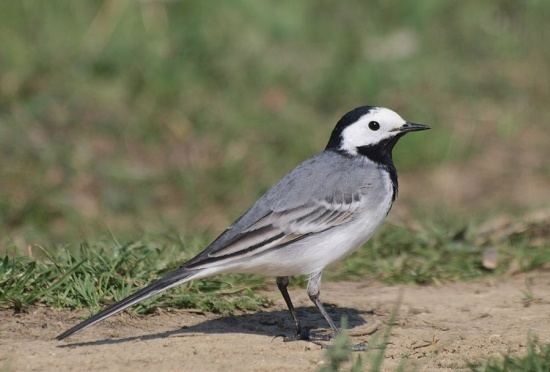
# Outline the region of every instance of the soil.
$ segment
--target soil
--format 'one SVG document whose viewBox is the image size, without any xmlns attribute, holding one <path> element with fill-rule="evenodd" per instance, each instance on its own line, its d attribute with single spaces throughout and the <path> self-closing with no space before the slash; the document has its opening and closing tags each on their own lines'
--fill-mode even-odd
<svg viewBox="0 0 550 372">
<path fill-rule="evenodd" d="M 88 314 L 84 312 L 58 311 L 42 307 L 31 308 L 27 313 L 15 314 L 11 311 L 0 311 L 0 368 L 4 371 L 76 371 L 93 370 L 126 371 L 152 370 L 161 371 L 303 371 L 316 370 L 325 363 L 324 351 L 319 345 L 306 341 L 284 342 L 278 335 L 291 333 L 292 326 L 283 302 L 274 287 L 270 295 L 275 299 L 275 306 L 264 311 L 228 316 L 219 316 L 186 310 L 168 311 L 141 317 L 124 314 L 109 319 L 62 342 L 55 341 L 53 337 Z M 540 272 L 428 287 L 408 285 L 389 286 L 373 282 L 323 283 L 322 298 L 329 305 L 330 313 L 337 319 L 347 314 L 353 342 L 371 342 L 370 346 L 374 349 L 374 342 L 387 328 L 393 310 L 398 306 L 398 314 L 393 323 L 383 366 L 384 370 L 394 370 L 405 358 L 407 364 L 423 371 L 453 371 L 467 368 L 467 361 L 485 360 L 508 352 L 525 353 L 528 333 L 536 334 L 541 342 L 550 343 L 550 272 Z M 309 326 L 324 328 L 326 323 L 311 306 L 304 289 L 296 288 L 291 293 L 300 315 Z M 363 355 L 363 360 L 370 360 L 375 349 Z"/>
</svg>

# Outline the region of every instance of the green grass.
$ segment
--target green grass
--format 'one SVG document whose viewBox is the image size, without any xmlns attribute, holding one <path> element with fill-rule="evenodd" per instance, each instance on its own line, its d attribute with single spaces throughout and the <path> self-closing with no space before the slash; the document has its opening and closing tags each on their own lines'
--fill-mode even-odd
<svg viewBox="0 0 550 372">
<path fill-rule="evenodd" d="M 32 249 L 33 258 L 14 251 L 0 260 L 0 307 L 6 307 L 20 310 L 30 305 L 39 303 L 61 308 L 88 308 L 96 310 L 105 305 L 121 299 L 138 287 L 143 286 L 167 271 L 176 267 L 204 247 L 206 240 L 201 237 L 187 240 L 176 235 L 153 236 L 142 241 L 122 243 L 115 239 L 85 243 L 78 246 L 51 247 L 47 249 L 36 246 Z M 461 229 L 447 229 L 442 226 L 416 231 L 393 226 L 388 226 L 363 248 L 341 263 L 329 269 L 327 273 L 327 280 L 353 280 L 371 278 L 390 283 L 410 283 L 425 284 L 457 280 L 465 280 L 490 275 L 504 274 L 513 266 L 515 270 L 524 271 L 533 270 L 550 263 L 550 254 L 546 246 L 531 244 L 527 238 L 516 237 L 514 241 L 499 244 L 500 258 L 498 268 L 493 271 L 484 269 L 481 262 L 484 247 L 474 244 L 475 234 Z M 255 310 L 263 306 L 269 306 L 270 301 L 255 291 L 265 286 L 266 282 L 264 278 L 248 275 L 222 275 L 212 279 L 195 281 L 171 290 L 157 299 L 148 301 L 136 308 L 138 312 L 146 312 L 156 307 L 176 307 L 193 308 L 222 313 L 229 313 L 239 310 Z M 294 284 L 305 284 L 304 277 L 295 278 Z"/>
<path fill-rule="evenodd" d="M 513 265 L 517 271 L 530 271 L 541 267 L 550 262 L 550 252 L 547 244 L 531 244 L 529 237 L 520 237 L 500 243 L 495 246 L 499 253 L 499 264 L 495 270 L 486 270 L 482 264 L 483 251 L 486 247 L 476 242 L 475 227 L 440 223 L 436 224 L 432 223 L 421 229 L 415 231 L 397 226 L 385 226 L 363 249 L 359 250 L 330 270 L 328 277 L 332 279 L 357 279 L 372 277 L 390 283 L 404 283 L 431 284 L 443 281 L 468 280 L 483 276 L 505 274 Z"/>
<path fill-rule="evenodd" d="M 38 303 L 60 308 L 88 308 L 94 312 L 106 304 L 120 300 L 131 293 L 137 287 L 143 286 L 168 270 L 176 267 L 176 262 L 181 262 L 190 257 L 190 253 L 196 252 L 197 243 L 183 244 L 178 238 L 171 240 L 166 239 L 162 244 L 149 241 L 121 244 L 112 241 L 108 242 L 84 243 L 75 249 L 59 248 L 48 251 L 41 249 L 36 252 L 46 257 L 41 259 L 34 259 L 20 255 L 6 256 L 0 262 L 0 306 L 21 310 L 30 305 Z M 227 275 L 216 279 L 195 281 L 170 291 L 152 301 L 147 301 L 132 310 L 141 313 L 149 312 L 158 307 L 194 308 L 206 311 L 227 314 L 239 310 L 253 310 L 270 305 L 270 301 L 253 290 L 262 287 L 264 281 L 255 277 L 243 275 Z"/>
<path fill-rule="evenodd" d="M 340 332 L 335 338 L 331 345 L 325 350 L 325 357 L 327 364 L 323 366 L 319 369 L 319 372 L 336 372 L 341 371 L 344 365 L 351 363 L 349 370 L 351 372 L 359 372 L 364 371 L 363 361 L 361 355 L 354 357 L 351 349 L 352 345 L 349 336 L 346 331 L 347 327 L 347 318 L 343 316 L 340 322 L 343 331 Z"/>
<path fill-rule="evenodd" d="M 542 372 L 550 370 L 550 345 L 541 344 L 536 338 L 530 337 L 527 346 L 527 353 L 524 355 L 505 355 L 501 358 L 495 358 L 487 362 L 480 365 L 472 364 L 470 369 L 475 372 Z"/>
</svg>

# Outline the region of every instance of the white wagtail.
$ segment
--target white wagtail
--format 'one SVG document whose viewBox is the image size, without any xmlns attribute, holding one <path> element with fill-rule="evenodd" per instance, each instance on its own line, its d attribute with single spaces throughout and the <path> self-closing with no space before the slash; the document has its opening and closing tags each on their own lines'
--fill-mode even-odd
<svg viewBox="0 0 550 372">
<path fill-rule="evenodd" d="M 361 106 L 347 113 L 336 124 L 325 150 L 302 163 L 284 177 L 256 201 L 254 205 L 239 218 L 199 254 L 169 274 L 57 336 L 61 340 L 143 300 L 185 282 L 221 273 L 252 273 L 273 276 L 295 323 L 296 333 L 293 339 L 308 339 L 308 331 L 301 326 L 287 290 L 289 276 L 309 274 L 307 293 L 335 333 L 339 330 L 319 300 L 321 276 L 325 267 L 347 255 L 366 242 L 383 222 L 396 198 L 398 189 L 397 174 L 392 159 L 392 150 L 398 139 L 408 132 L 426 130 L 427 126 L 406 121 L 393 111 L 382 107 Z"/>
</svg>

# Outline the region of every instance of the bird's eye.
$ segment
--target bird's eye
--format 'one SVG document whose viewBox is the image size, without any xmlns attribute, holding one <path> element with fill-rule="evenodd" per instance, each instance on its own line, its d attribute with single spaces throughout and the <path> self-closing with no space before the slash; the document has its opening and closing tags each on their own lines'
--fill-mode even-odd
<svg viewBox="0 0 550 372">
<path fill-rule="evenodd" d="M 376 131 L 379 129 L 380 129 L 380 124 L 376 121 L 370 121 L 368 125 L 371 130 Z"/>
</svg>

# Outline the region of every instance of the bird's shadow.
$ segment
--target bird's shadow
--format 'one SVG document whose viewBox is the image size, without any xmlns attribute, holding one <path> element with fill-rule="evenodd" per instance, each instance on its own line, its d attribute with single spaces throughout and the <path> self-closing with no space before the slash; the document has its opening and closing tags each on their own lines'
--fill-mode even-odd
<svg viewBox="0 0 550 372">
<path fill-rule="evenodd" d="M 276 310 L 274 311 L 265 311 L 233 316 L 224 316 L 219 318 L 206 320 L 197 324 L 176 329 L 157 333 L 128 337 L 81 342 L 60 345 L 57 347 L 64 348 L 120 344 L 128 342 L 161 339 L 172 337 L 189 337 L 199 334 L 210 334 L 237 333 L 263 335 L 271 337 L 286 336 L 292 335 L 294 331 L 294 325 L 287 310 Z M 326 309 L 338 325 L 344 316 L 347 320 L 347 327 L 351 329 L 366 324 L 365 315 L 372 312 L 348 308 L 344 308 L 326 305 Z M 300 320 L 303 326 L 316 330 L 322 330 L 328 327 L 325 320 L 315 307 L 301 307 L 296 309 Z"/>
</svg>

